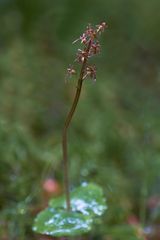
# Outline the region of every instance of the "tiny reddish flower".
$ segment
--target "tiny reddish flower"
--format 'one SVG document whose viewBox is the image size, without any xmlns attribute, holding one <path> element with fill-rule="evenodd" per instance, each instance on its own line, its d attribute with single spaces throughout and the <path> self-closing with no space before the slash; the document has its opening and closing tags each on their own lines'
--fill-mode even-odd
<svg viewBox="0 0 160 240">
<path fill-rule="evenodd" d="M 70 65 L 67 69 L 67 74 L 68 76 L 72 76 L 72 75 L 76 74 L 76 72 L 74 68 Z"/>
<path fill-rule="evenodd" d="M 67 67 L 67 72 L 65 77 L 65 81 L 66 83 L 68 79 L 72 77 L 72 76 L 76 74 L 76 70 L 74 69 L 72 65 L 69 65 L 68 69 Z"/>
<path fill-rule="evenodd" d="M 87 66 L 86 71 L 86 75 L 85 73 L 84 80 L 86 77 L 90 77 L 92 80 L 96 81 L 96 67 L 94 66 Z"/>
<path fill-rule="evenodd" d="M 86 44 L 88 43 L 87 37 L 85 33 L 84 32 L 82 36 L 80 36 L 81 43 Z"/>
<path fill-rule="evenodd" d="M 100 52 L 100 45 L 98 41 L 96 42 L 91 45 L 90 54 L 92 55 L 96 54 Z"/>
<path fill-rule="evenodd" d="M 95 39 L 97 34 L 95 29 L 89 24 L 87 27 L 86 31 L 85 32 L 86 35 L 89 39 L 94 40 Z"/>
<path fill-rule="evenodd" d="M 88 57 L 88 53 L 84 50 L 78 49 L 78 51 L 76 61 L 80 63 L 83 63 L 86 57 L 87 58 Z"/>
<path fill-rule="evenodd" d="M 104 31 L 107 26 L 106 22 L 102 22 L 101 24 L 97 25 L 97 33 L 99 33 L 104 32 Z"/>
</svg>

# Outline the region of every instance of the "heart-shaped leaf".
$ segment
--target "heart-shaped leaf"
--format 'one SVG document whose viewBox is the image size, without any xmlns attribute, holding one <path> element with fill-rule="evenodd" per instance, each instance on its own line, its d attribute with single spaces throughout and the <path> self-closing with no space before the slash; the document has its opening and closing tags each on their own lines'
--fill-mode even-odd
<svg viewBox="0 0 160 240">
<path fill-rule="evenodd" d="M 83 234 L 91 230 L 92 219 L 88 218 L 80 213 L 71 212 L 67 212 L 66 210 L 61 211 L 53 210 L 52 208 L 48 208 L 38 214 L 34 222 L 33 230 L 39 233 L 57 237 L 66 236 L 75 236 Z"/>
<path fill-rule="evenodd" d="M 107 207 L 106 206 L 106 202 L 103 196 L 102 188 L 94 184 L 85 184 L 77 188 L 73 191 L 71 193 L 71 205 L 72 211 L 77 212 L 77 211 L 82 213 L 85 215 L 93 215 L 91 216 L 97 215 L 99 216 L 103 214 Z M 49 202 L 49 206 L 53 208 L 66 208 L 66 203 L 64 197 L 59 197 L 61 198 L 53 199 Z"/>
</svg>

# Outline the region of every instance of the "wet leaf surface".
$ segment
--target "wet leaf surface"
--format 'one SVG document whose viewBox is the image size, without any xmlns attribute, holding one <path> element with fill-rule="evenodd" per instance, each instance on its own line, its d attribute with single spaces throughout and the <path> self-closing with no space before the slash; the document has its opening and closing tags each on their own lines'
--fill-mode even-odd
<svg viewBox="0 0 160 240">
<path fill-rule="evenodd" d="M 64 196 L 52 199 L 49 203 L 49 207 L 44 210 L 38 214 L 35 220 L 33 228 L 34 231 L 39 233 L 57 237 L 64 236 L 73 236 L 80 235 L 89 231 L 90 231 L 95 217 L 102 215 L 107 208 L 105 198 L 104 200 L 102 189 L 98 186 L 94 184 L 84 184 L 71 192 L 71 207 L 72 211 L 68 212 L 66 209 L 66 202 Z"/>
<path fill-rule="evenodd" d="M 38 214 L 37 218 L 36 218 L 34 223 L 33 230 L 39 233 L 57 237 L 64 236 L 73 236 L 80 235 L 87 232 L 91 230 L 92 219 L 88 218 L 80 213 L 61 211 L 54 210 L 50 208 L 45 209 L 45 210 Z"/>
<path fill-rule="evenodd" d="M 77 211 L 82 213 L 85 215 L 98 215 L 98 216 L 102 215 L 107 208 L 105 198 L 104 200 L 102 188 L 94 184 L 85 184 L 75 189 L 71 194 L 71 203 L 72 211 L 77 212 Z M 61 207 L 62 208 L 66 208 L 66 205 L 64 197 L 59 197 L 61 198 L 54 199 L 49 202 L 49 206 L 53 208 L 57 208 Z"/>
</svg>

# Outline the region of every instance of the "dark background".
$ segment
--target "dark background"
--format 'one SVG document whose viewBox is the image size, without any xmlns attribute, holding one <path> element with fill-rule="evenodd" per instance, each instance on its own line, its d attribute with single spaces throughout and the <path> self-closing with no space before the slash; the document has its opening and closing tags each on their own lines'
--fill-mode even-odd
<svg viewBox="0 0 160 240">
<path fill-rule="evenodd" d="M 76 78 L 71 79 L 65 84 L 65 75 L 68 64 L 74 61 L 78 45 L 71 43 L 80 36 L 88 23 L 97 24 L 102 21 L 106 21 L 109 27 L 101 37 L 102 53 L 93 60 L 97 67 L 97 83 L 86 80 L 79 105 L 70 130 L 69 139 L 70 176 L 73 188 L 84 181 L 96 182 L 102 186 L 108 202 L 108 209 L 98 231 L 90 233 L 93 239 L 119 240 L 132 239 L 144 239 L 137 229 L 144 231 L 146 227 L 160 222 L 155 216 L 159 212 L 160 180 L 159 172 L 160 166 L 160 77 L 160 16 L 159 12 L 160 6 L 160 0 L 66 0 L 57 1 L 45 0 L 0 0 L 0 207 L 1 211 L 0 218 L 0 238 L 4 240 L 13 240 L 40 239 L 32 233 L 31 227 L 34 216 L 46 203 L 46 195 L 43 184 L 49 178 L 62 189 L 63 181 L 61 143 L 61 134 L 65 118 L 72 101 L 76 85 Z M 131 229 L 131 224 L 135 221 L 140 225 L 135 229 Z"/>
</svg>

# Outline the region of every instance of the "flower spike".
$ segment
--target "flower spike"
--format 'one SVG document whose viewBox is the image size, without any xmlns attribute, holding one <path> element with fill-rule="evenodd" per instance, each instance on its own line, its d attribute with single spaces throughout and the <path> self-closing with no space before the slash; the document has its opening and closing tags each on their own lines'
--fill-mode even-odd
<svg viewBox="0 0 160 240">
<path fill-rule="evenodd" d="M 83 70 L 83 75 L 82 79 L 89 77 L 95 80 L 96 78 L 96 70 L 94 65 L 94 67 L 88 66 L 88 62 L 87 64 L 89 58 L 99 53 L 101 48 L 98 38 L 99 38 L 99 36 L 108 26 L 106 22 L 101 22 L 101 23 L 97 25 L 94 28 L 90 23 L 86 28 L 86 29 L 79 38 L 74 41 L 73 40 L 73 44 L 78 42 L 79 40 L 80 44 L 83 44 L 83 48 L 82 49 L 78 49 L 77 54 L 75 61 L 76 62 L 83 65 L 85 62 L 85 67 Z M 67 70 L 67 76 L 70 77 L 76 73 L 76 70 L 72 67 L 74 66 L 70 66 Z"/>
</svg>

